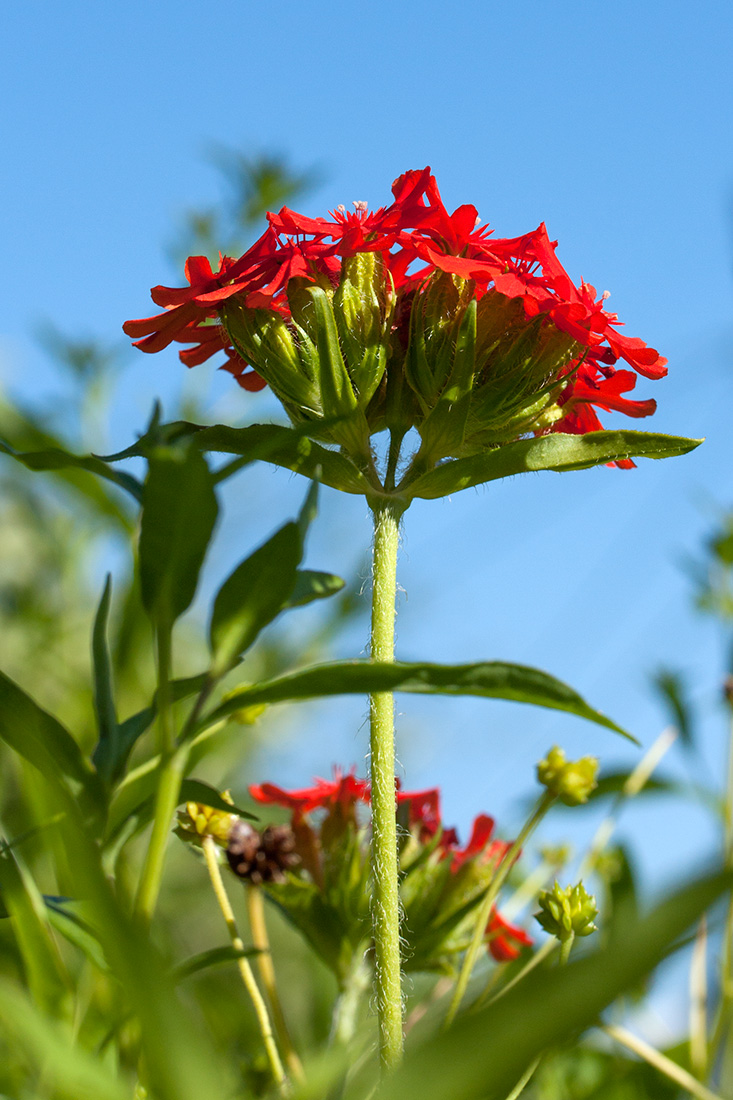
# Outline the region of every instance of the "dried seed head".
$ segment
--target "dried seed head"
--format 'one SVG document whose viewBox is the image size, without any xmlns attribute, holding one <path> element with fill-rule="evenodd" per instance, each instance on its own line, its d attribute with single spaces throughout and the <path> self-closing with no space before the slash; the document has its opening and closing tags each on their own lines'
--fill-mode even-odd
<svg viewBox="0 0 733 1100">
<path fill-rule="evenodd" d="M 227 857 L 231 868 L 236 875 L 254 885 L 275 882 L 283 882 L 285 878 L 284 872 L 297 865 L 299 858 L 295 852 L 295 838 L 292 830 L 288 825 L 268 826 L 261 834 L 246 822 L 238 821 L 230 831 L 227 849 Z"/>
</svg>

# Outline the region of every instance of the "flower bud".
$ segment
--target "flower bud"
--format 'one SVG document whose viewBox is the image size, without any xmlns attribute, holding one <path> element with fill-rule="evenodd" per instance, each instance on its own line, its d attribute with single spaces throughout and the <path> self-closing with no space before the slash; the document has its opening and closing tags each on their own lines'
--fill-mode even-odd
<svg viewBox="0 0 733 1100">
<path fill-rule="evenodd" d="M 383 257 L 378 252 L 362 252 L 343 260 L 340 284 L 333 296 L 333 306 L 339 338 L 348 370 L 356 391 L 359 406 L 365 409 L 379 385 L 386 369 L 390 343 L 390 334 L 395 298 L 394 289 L 386 274 Z"/>
<path fill-rule="evenodd" d="M 597 786 L 596 777 L 598 769 L 598 759 L 590 756 L 584 757 L 574 762 L 567 761 L 563 750 L 555 745 L 537 765 L 537 780 L 546 787 L 548 791 L 566 805 L 577 805 L 587 802 L 590 794 Z"/>
<path fill-rule="evenodd" d="M 563 942 L 572 936 L 586 937 L 598 929 L 593 922 L 598 913 L 594 897 L 587 893 L 581 880 L 576 886 L 568 885 L 565 889 L 561 889 L 557 880 L 552 890 L 540 892 L 539 899 L 540 911 L 535 914 L 535 918 L 546 932 Z"/>
<path fill-rule="evenodd" d="M 182 839 L 200 846 L 203 837 L 211 837 L 224 847 L 227 843 L 228 836 L 234 824 L 238 819 L 236 815 L 199 803 L 190 801 L 185 804 L 185 810 L 178 811 L 176 834 Z M 229 791 L 224 791 L 221 796 L 224 801 L 231 803 L 231 797 Z"/>
<path fill-rule="evenodd" d="M 457 276 L 439 272 L 431 277 L 424 289 L 415 294 L 411 307 L 409 340 L 405 368 L 407 378 L 425 414 L 434 407 L 452 372 L 457 339 L 462 320 L 473 294 L 473 284 Z M 470 365 L 469 377 L 473 376 L 473 360 Z"/>
<path fill-rule="evenodd" d="M 298 421 L 323 414 L 320 391 L 316 377 L 301 356 L 296 334 L 280 314 L 268 310 L 247 308 L 240 299 L 230 298 L 222 308 L 221 319 L 238 353 L 248 363 L 264 378 L 281 401 L 293 420 Z"/>
</svg>

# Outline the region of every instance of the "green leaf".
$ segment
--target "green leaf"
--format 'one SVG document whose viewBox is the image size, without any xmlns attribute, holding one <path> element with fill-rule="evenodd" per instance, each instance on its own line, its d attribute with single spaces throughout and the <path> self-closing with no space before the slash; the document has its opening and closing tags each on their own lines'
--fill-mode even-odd
<svg viewBox="0 0 733 1100">
<path fill-rule="evenodd" d="M 172 443 L 191 437 L 202 451 L 239 455 L 244 461 L 232 469 L 233 464 L 229 464 L 213 476 L 215 480 L 223 479 L 244 465 L 259 460 L 263 460 L 350 493 L 363 494 L 371 491 L 371 486 L 353 462 L 336 450 L 331 450 L 310 439 L 310 435 L 328 430 L 341 419 L 337 417 L 315 422 L 308 422 L 292 427 L 273 424 L 254 424 L 241 429 L 223 425 L 204 426 L 182 421 L 160 426 L 157 437 Z M 153 441 L 143 436 L 136 444 L 114 455 L 105 456 L 107 461 L 115 461 L 148 454 Z"/>
<path fill-rule="evenodd" d="M 658 965 L 679 938 L 731 885 L 731 874 L 716 874 L 687 886 L 666 900 L 642 921 L 631 921 L 616 929 L 609 946 L 564 967 L 532 972 L 493 1005 L 461 1017 L 451 1029 L 410 1050 L 403 1065 L 382 1083 L 374 1100 L 402 1100 L 419 1095 L 420 1100 L 499 1100 L 507 1095 L 533 1060 L 547 1049 L 576 1040 L 578 1035 L 597 1021 L 601 1012 Z"/>
<path fill-rule="evenodd" d="M 261 703 L 272 703 L 343 694 L 357 694 L 393 691 L 455 695 L 470 695 L 528 703 L 567 712 L 609 728 L 635 742 L 634 738 L 615 723 L 591 707 L 570 687 L 546 673 L 529 667 L 501 662 L 489 662 L 453 666 L 418 663 L 383 663 L 353 660 L 318 665 L 239 690 L 218 706 L 204 721 L 207 725 L 234 712 L 241 707 Z"/>
<path fill-rule="evenodd" d="M 182 780 L 179 798 L 179 805 L 189 802 L 197 802 L 215 809 L 240 816 L 249 820 L 259 820 L 257 816 L 246 810 L 232 803 L 226 802 L 215 788 L 206 782 L 192 778 Z"/>
<path fill-rule="evenodd" d="M 317 513 L 318 485 L 316 481 L 309 489 L 297 520 L 286 524 L 235 569 L 219 591 L 215 599 L 210 628 L 210 642 L 214 657 L 212 676 L 216 677 L 231 668 L 233 662 L 251 646 L 262 629 L 290 605 L 298 574 L 298 566 L 302 559 L 308 530 Z"/>
<path fill-rule="evenodd" d="M 104 783 L 109 786 L 119 775 L 124 768 L 125 758 L 121 753 L 118 724 L 115 706 L 111 664 L 107 641 L 107 627 L 111 595 L 111 577 L 108 573 L 94 624 L 92 638 L 92 649 L 94 692 L 94 704 L 97 721 L 98 741 L 91 759 Z"/>
<path fill-rule="evenodd" d="M 183 442 L 173 446 L 156 448 L 149 456 L 149 473 L 145 484 L 139 548 L 139 562 L 143 605 L 156 623 L 170 627 L 192 602 L 197 586 L 199 574 L 213 530 L 218 510 L 212 476 L 200 451 L 190 443 Z"/>
<path fill-rule="evenodd" d="M 672 723 L 678 731 L 682 743 L 688 748 L 692 748 L 694 741 L 693 733 L 694 717 L 688 694 L 688 688 L 684 678 L 679 672 L 663 668 L 658 671 L 652 680 L 654 686 L 669 715 Z"/>
<path fill-rule="evenodd" d="M 72 736 L 56 718 L 44 710 L 11 679 L 0 671 L 0 737 L 15 751 L 36 767 L 46 778 L 57 781 L 60 775 L 70 781 L 73 790 L 83 789 L 94 802 L 99 796 L 98 779 Z"/>
<path fill-rule="evenodd" d="M 50 448 L 46 450 L 30 452 L 18 452 L 7 442 L 0 440 L 0 453 L 5 453 L 32 471 L 50 471 L 55 472 L 72 469 L 85 470 L 113 483 L 129 492 L 137 502 L 141 502 L 143 489 L 139 481 L 131 475 L 111 468 L 105 461 L 96 456 L 79 456 L 58 448 Z"/>
<path fill-rule="evenodd" d="M 214 658 L 211 675 L 217 676 L 228 670 L 233 660 L 249 649 L 261 630 L 274 619 L 287 603 L 294 588 L 297 568 L 302 556 L 302 539 L 298 524 L 290 521 L 237 567 L 219 590 L 214 603 L 210 628 L 210 642 Z"/>
<path fill-rule="evenodd" d="M 87 922 L 75 912 L 72 906 L 79 903 L 72 903 L 69 899 L 51 898 L 44 895 L 44 899 L 48 913 L 48 919 L 53 928 L 69 942 L 83 952 L 90 961 L 101 971 L 108 971 L 109 969 L 97 936 Z"/>
<path fill-rule="evenodd" d="M 329 597 L 341 591 L 345 586 L 345 580 L 331 573 L 309 570 L 297 570 L 295 585 L 285 607 L 292 608 L 303 606 L 315 600 Z"/>
<path fill-rule="evenodd" d="M 58 1012 L 62 1000 L 69 987 L 68 979 L 51 932 L 47 913 L 42 897 L 25 865 L 8 845 L 0 847 L 0 885 L 3 897 L 3 904 L 10 916 L 32 996 L 37 1004 L 48 1011 Z"/>
<path fill-rule="evenodd" d="M 111 809 L 107 831 L 106 844 L 114 843 L 124 831 L 130 830 L 128 839 L 140 831 L 153 819 L 155 806 L 155 793 L 157 782 L 157 769 L 152 767 L 139 773 L 129 785 L 121 790 Z M 189 801 L 198 802 L 216 809 L 235 814 L 249 820 L 258 820 L 257 816 L 239 806 L 225 802 L 216 788 L 201 780 L 187 778 L 182 781 L 179 794 L 179 806 Z"/>
<path fill-rule="evenodd" d="M 452 460 L 419 477 L 410 485 L 407 481 L 399 488 L 402 494 L 411 498 L 438 498 L 489 481 L 525 472 L 547 470 L 559 472 L 583 469 L 621 459 L 640 457 L 658 459 L 682 455 L 696 448 L 702 440 L 651 433 L 623 430 L 594 432 L 583 435 L 556 433 L 503 445 L 483 454 Z"/>
<path fill-rule="evenodd" d="M 261 954 L 262 950 L 255 947 L 239 949 L 229 945 L 211 949 L 191 957 L 177 965 L 173 973 L 175 984 L 197 973 L 210 968 L 235 961 L 241 958 L 250 958 Z"/>
<path fill-rule="evenodd" d="M 119 742 L 121 755 L 126 760 L 133 746 L 139 737 L 146 732 L 158 714 L 157 691 L 153 698 L 152 704 L 123 721 L 119 726 Z M 169 685 L 169 689 L 171 702 L 177 702 L 200 692 L 208 681 L 209 677 L 208 671 L 194 676 L 171 681 Z"/>
<path fill-rule="evenodd" d="M 261 459 L 317 480 L 331 487 L 355 494 L 368 494 L 373 489 L 362 473 L 346 456 L 334 450 L 330 450 L 311 439 L 300 429 L 274 425 L 254 425 L 239 429 L 221 425 L 202 429 L 196 437 L 196 443 L 202 450 L 247 456 L 250 461 Z M 324 428 L 335 421 L 324 420 L 320 427 Z M 310 432 L 317 430 L 315 426 L 307 426 Z"/>
<path fill-rule="evenodd" d="M 98 1056 L 72 1044 L 68 1030 L 36 1009 L 26 995 L 7 979 L 1 978 L 0 983 L 0 1021 L 5 1040 L 21 1050 L 30 1066 L 43 1067 L 44 1091 L 61 1100 L 129 1100 L 131 1093 L 128 1085 L 114 1077 Z"/>
</svg>

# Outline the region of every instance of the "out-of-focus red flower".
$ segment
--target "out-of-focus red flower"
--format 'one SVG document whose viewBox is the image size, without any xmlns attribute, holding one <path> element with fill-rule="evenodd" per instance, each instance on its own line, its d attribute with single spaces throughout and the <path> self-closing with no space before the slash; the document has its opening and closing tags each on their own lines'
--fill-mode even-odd
<svg viewBox="0 0 733 1100">
<path fill-rule="evenodd" d="M 298 790 L 288 791 L 273 784 L 252 785 L 249 789 L 251 795 L 257 802 L 280 805 L 292 810 L 298 817 L 318 809 L 329 809 L 336 805 L 353 805 L 357 802 L 370 802 L 370 786 L 368 781 L 357 779 L 353 770 L 344 775 L 340 768 L 334 768 L 333 780 L 317 778 L 313 787 Z"/>
<path fill-rule="evenodd" d="M 493 818 L 484 814 L 480 814 L 474 819 L 471 835 L 465 847 L 451 846 L 446 848 L 446 852 L 451 856 L 451 869 L 456 872 L 466 861 L 480 856 L 482 863 L 493 863 L 497 866 L 502 860 L 511 846 L 509 842 L 492 839 L 495 822 Z"/>
<path fill-rule="evenodd" d="M 507 922 L 495 908 L 491 915 L 487 926 L 486 933 L 489 938 L 488 949 L 495 960 L 499 962 L 507 962 L 512 961 L 518 957 L 524 947 L 531 946 L 533 941 L 524 930 Z"/>
</svg>

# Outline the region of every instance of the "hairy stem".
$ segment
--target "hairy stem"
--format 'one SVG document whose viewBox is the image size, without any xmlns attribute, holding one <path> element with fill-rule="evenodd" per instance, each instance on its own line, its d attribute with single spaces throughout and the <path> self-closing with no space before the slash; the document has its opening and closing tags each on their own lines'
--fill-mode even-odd
<svg viewBox="0 0 733 1100">
<path fill-rule="evenodd" d="M 401 984 L 400 929 L 395 784 L 394 703 L 392 693 L 375 693 L 370 698 L 371 793 L 372 805 L 372 871 L 373 881 L 372 914 L 375 955 L 377 1009 L 379 1026 L 381 1064 L 385 1070 L 393 1067 L 400 1061 L 403 1048 L 403 1009 Z M 377 505 L 374 510 L 373 582 L 371 632 L 371 659 L 388 663 L 394 660 L 394 641 L 397 555 L 399 536 L 399 510 L 389 503 Z"/>
<path fill-rule="evenodd" d="M 253 945 L 259 952 L 256 959 L 259 976 L 266 993 L 278 1042 L 293 1079 L 300 1082 L 304 1080 L 302 1064 L 295 1049 L 288 1029 L 278 991 L 266 923 L 262 892 L 258 886 L 248 886 L 246 890 L 247 909 Z"/>
<path fill-rule="evenodd" d="M 238 959 L 238 966 L 242 979 L 253 1005 L 273 1078 L 281 1093 L 286 1093 L 286 1078 L 275 1040 L 267 1008 L 247 958 L 241 955 Z M 203 837 L 202 845 L 207 867 L 215 894 L 226 923 L 232 945 L 237 952 L 244 951 L 244 944 L 239 934 L 234 915 L 222 878 L 219 863 L 217 846 L 213 837 Z"/>
</svg>

